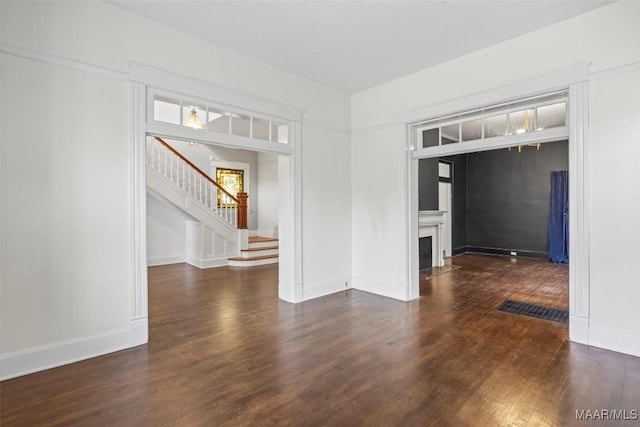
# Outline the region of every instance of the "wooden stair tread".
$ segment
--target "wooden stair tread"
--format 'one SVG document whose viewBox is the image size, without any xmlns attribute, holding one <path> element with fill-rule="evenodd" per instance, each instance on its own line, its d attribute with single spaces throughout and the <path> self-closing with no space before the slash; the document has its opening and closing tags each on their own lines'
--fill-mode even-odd
<svg viewBox="0 0 640 427">
<path fill-rule="evenodd" d="M 259 236 L 255 236 L 253 237 L 249 237 L 249 240 L 248 238 L 249 243 L 266 242 L 275 242 L 279 240 L 276 238 L 263 237 Z"/>
<path fill-rule="evenodd" d="M 278 246 L 268 246 L 264 247 L 259 247 L 244 249 L 241 250 L 241 252 L 251 252 L 256 251 L 271 250 L 278 249 Z"/>
<path fill-rule="evenodd" d="M 277 258 L 280 256 L 276 254 L 277 255 L 268 255 L 249 257 L 237 257 L 229 258 L 230 261 L 251 261 L 267 259 Z"/>
</svg>

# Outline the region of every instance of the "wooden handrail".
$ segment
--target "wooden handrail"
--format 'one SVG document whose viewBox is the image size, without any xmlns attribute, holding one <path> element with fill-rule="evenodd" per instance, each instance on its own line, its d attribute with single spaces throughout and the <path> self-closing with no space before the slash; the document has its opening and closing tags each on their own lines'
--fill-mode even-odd
<svg viewBox="0 0 640 427">
<path fill-rule="evenodd" d="M 214 185 L 233 200 L 233 201 L 239 205 L 240 201 L 234 196 L 226 190 L 221 186 L 207 174 L 205 173 L 189 160 L 176 150 L 160 137 L 154 137 L 155 141 L 156 140 L 178 157 L 185 162 L 194 169 L 200 174 L 207 180 Z"/>
</svg>

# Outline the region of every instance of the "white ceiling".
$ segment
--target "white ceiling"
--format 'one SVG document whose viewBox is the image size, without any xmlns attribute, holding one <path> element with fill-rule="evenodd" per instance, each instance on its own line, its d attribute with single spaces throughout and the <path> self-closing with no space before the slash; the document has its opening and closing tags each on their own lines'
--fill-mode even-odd
<svg viewBox="0 0 640 427">
<path fill-rule="evenodd" d="M 483 0 L 415 1 L 278 1 L 146 0 L 104 0 L 108 3 L 262 62 L 349 93 L 354 93 L 501 42 L 569 18 L 607 4 L 611 0 L 512 0 L 490 1 Z"/>
</svg>

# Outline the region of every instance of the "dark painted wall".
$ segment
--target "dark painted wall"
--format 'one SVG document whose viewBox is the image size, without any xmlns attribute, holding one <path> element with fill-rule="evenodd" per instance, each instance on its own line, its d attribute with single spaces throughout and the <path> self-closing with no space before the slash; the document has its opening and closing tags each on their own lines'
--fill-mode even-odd
<svg viewBox="0 0 640 427">
<path fill-rule="evenodd" d="M 471 247 L 494 248 L 517 250 L 524 256 L 528 251 L 532 255 L 543 256 L 548 253 L 548 235 L 550 200 L 550 171 L 568 170 L 568 142 L 559 142 L 543 144 L 538 152 L 535 147 L 525 146 L 520 153 L 517 148 L 510 150 L 504 149 L 467 154 L 467 245 Z"/>
<path fill-rule="evenodd" d="M 468 250 L 501 249 L 507 252 L 514 250 L 523 255 L 545 258 L 548 254 L 548 237 L 550 186 L 550 171 L 568 170 L 568 142 L 562 141 L 542 145 L 539 151 L 534 147 L 525 146 L 520 153 L 516 147 L 511 150 L 503 149 L 441 158 L 453 163 L 453 214 L 452 235 L 454 255 Z M 419 168 L 419 200 L 420 210 L 438 210 L 437 184 L 438 180 L 437 161 L 433 159 L 422 159 Z"/>
<path fill-rule="evenodd" d="M 419 183 L 418 187 L 419 195 L 419 210 L 438 210 L 439 205 L 438 190 L 438 158 L 431 158 L 429 159 L 420 159 L 418 167 L 418 177 Z"/>
</svg>

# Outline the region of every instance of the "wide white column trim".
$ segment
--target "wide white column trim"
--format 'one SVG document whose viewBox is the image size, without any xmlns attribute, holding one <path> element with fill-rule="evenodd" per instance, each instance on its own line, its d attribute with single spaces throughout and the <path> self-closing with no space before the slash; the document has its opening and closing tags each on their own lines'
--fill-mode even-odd
<svg viewBox="0 0 640 427">
<path fill-rule="evenodd" d="M 133 84 L 133 98 L 132 139 L 130 159 L 132 198 L 131 204 L 133 208 L 132 215 L 133 233 L 132 258 L 133 266 L 132 270 L 134 275 L 131 293 L 131 319 L 148 319 L 148 305 L 146 231 L 146 151 L 145 147 L 146 141 L 144 126 L 145 112 L 144 108 L 146 91 L 144 85 L 138 84 Z"/>
</svg>

